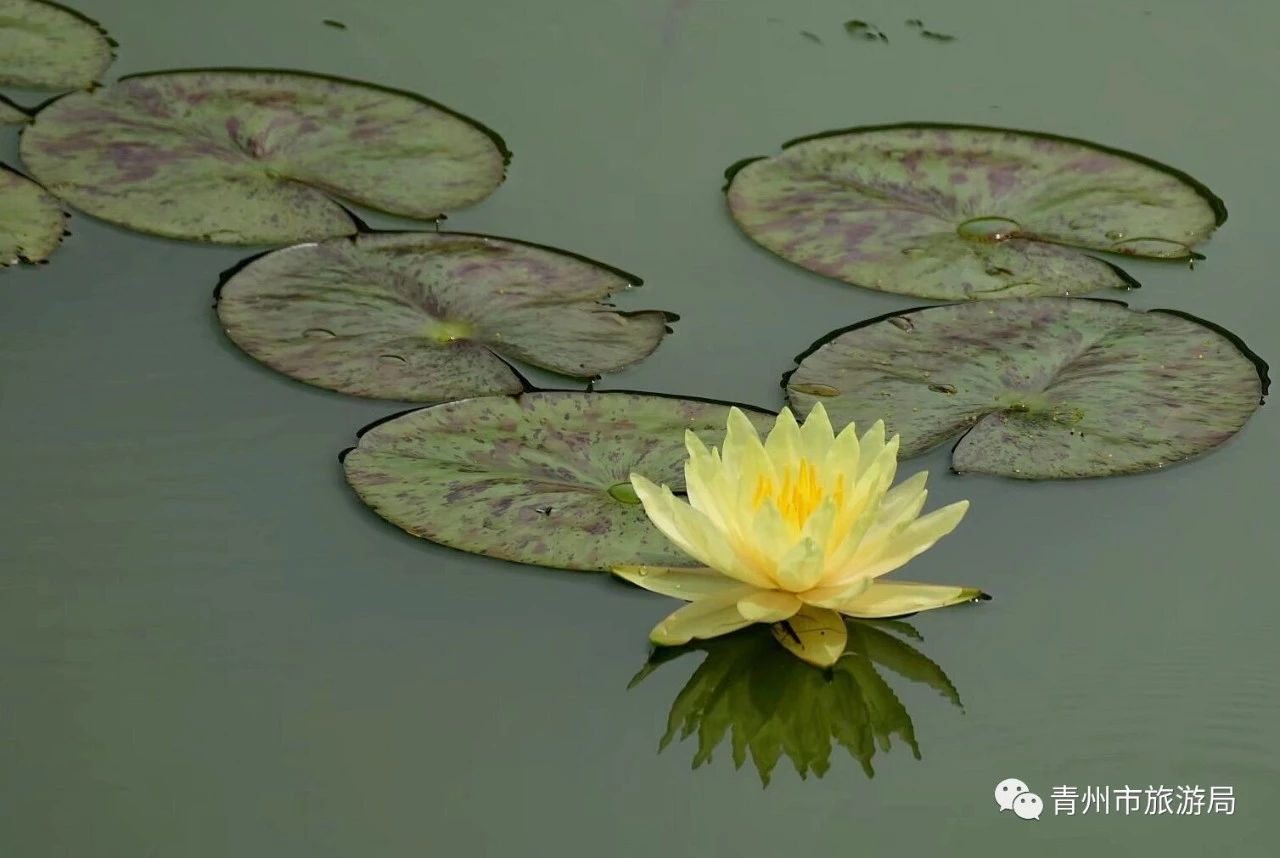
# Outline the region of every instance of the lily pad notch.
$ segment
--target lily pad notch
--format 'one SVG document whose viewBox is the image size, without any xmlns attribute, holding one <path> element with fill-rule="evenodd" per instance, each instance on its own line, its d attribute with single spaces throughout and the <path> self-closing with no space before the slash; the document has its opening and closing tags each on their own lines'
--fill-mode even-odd
<svg viewBox="0 0 1280 858">
<path fill-rule="evenodd" d="M 395 215 L 431 221 L 484 199 L 503 182 L 511 154 L 500 136 L 486 126 L 420 95 L 345 78 L 287 70 L 214 68 L 155 72 L 129 76 L 92 92 L 73 93 L 50 102 L 22 132 L 21 153 L 30 170 L 52 193 L 92 215 L 135 230 L 173 238 L 233 244 L 279 245 L 353 234 L 360 226 L 339 200 Z"/>
<path fill-rule="evenodd" d="M 958 436 L 952 455 L 953 470 L 1027 479 L 1056 479 L 1110 476 L 1154 470 L 1208 451 L 1233 438 L 1262 403 L 1269 386 L 1267 364 L 1234 335 L 1211 323 L 1174 310 L 1133 311 L 1121 302 L 1090 299 L 1040 298 L 924 307 L 890 313 L 830 333 L 797 358 L 798 367 L 782 377 L 788 402 L 802 414 L 822 400 L 835 425 L 884 418 L 889 431 L 901 434 L 901 455 L 913 457 Z"/>
<path fill-rule="evenodd" d="M 593 379 L 641 361 L 656 349 L 678 316 L 659 310 L 620 311 L 607 299 L 642 284 L 640 278 L 578 254 L 516 240 L 470 233 L 424 232 L 369 232 L 277 250 L 248 260 L 227 273 L 215 293 L 218 318 L 227 335 L 247 354 L 277 371 L 309 384 L 356 396 L 416 402 L 436 402 L 481 395 L 521 393 L 531 386 L 511 364 L 518 361 L 572 378 Z"/>
<path fill-rule="evenodd" d="M 934 299 L 961 300 L 1082 294 L 1102 288 L 1132 288 L 1137 283 L 1113 264 L 1090 254 L 1094 252 L 1161 259 L 1200 259 L 1194 248 L 1227 219 L 1225 204 L 1204 185 L 1183 172 L 1136 154 L 1074 138 L 1012 129 L 933 123 L 905 123 L 842 129 L 790 140 L 779 155 L 744 159 L 727 169 L 725 191 L 730 213 L 747 236 L 786 260 L 815 272 L 867 288 Z"/>
<path fill-rule="evenodd" d="M 413 535 L 460 550 L 526 564 L 573 570 L 606 572 L 617 565 L 694 566 L 697 562 L 677 550 L 650 522 L 641 505 L 620 489 L 635 471 L 675 487 L 684 486 L 685 432 L 690 429 L 711 444 L 720 441 L 731 403 L 629 391 L 532 391 L 514 395 L 462 399 L 394 415 L 361 430 L 357 445 L 340 456 L 348 481 L 361 499 L 381 517 Z M 773 424 L 773 413 L 739 405 L 762 430 Z"/>
</svg>

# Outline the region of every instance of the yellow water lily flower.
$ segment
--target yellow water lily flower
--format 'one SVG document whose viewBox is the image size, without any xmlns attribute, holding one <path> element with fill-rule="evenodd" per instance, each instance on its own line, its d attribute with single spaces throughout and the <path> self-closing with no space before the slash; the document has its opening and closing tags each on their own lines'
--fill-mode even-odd
<svg viewBox="0 0 1280 858">
<path fill-rule="evenodd" d="M 889 617 L 983 598 L 980 590 L 953 586 L 877 580 L 927 549 L 955 528 L 969 507 L 963 500 L 922 516 L 927 472 L 921 472 L 891 489 L 897 466 L 898 436 L 886 440 L 883 422 L 878 422 L 859 439 L 851 423 L 836 437 L 822 403 L 817 404 L 801 427 L 790 410 L 784 408 L 764 442 L 743 412 L 731 408 L 723 449 L 708 448 L 692 431 L 685 434 L 688 459 L 685 470 L 688 503 L 638 473 L 630 481 L 649 518 L 667 538 L 706 568 L 616 566 L 613 572 L 645 589 L 691 602 L 658 624 L 649 636 L 656 645 L 675 645 L 725 634 L 753 623 L 775 623 L 775 638 L 803 659 L 824 666 L 834 663 L 846 646 L 846 630 L 841 614 L 858 618 Z"/>
</svg>

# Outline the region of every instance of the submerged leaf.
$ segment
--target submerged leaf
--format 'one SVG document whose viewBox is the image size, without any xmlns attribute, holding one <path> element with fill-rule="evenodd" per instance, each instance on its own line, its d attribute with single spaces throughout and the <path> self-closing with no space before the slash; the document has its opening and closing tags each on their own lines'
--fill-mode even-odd
<svg viewBox="0 0 1280 858">
<path fill-rule="evenodd" d="M 729 405 L 641 393 L 544 391 L 460 400 L 416 410 L 370 427 L 343 459 L 347 480 L 376 513 L 412 534 L 462 550 L 523 563 L 576 570 L 606 571 L 615 566 L 695 566 L 695 561 L 679 552 L 650 522 L 641 506 L 615 495 L 610 489 L 628 482 L 632 471 L 673 487 L 684 486 L 685 432 L 690 429 L 710 444 L 722 439 Z M 773 424 L 774 415 L 753 410 L 747 413 L 759 431 Z"/>
<path fill-rule="evenodd" d="M 802 662 L 777 645 L 760 626 L 725 636 L 672 648 L 659 647 L 628 687 L 633 687 L 662 665 L 686 653 L 701 651 L 706 656 L 672 703 L 660 751 L 678 736 L 682 739 L 696 735 L 697 749 L 693 761 L 694 769 L 710 762 L 717 747 L 729 736 L 735 767 L 741 768 L 750 759 L 767 787 L 778 762 L 786 756 L 802 779 L 811 773 L 821 777 L 829 768 L 833 745 L 843 746 L 869 777 L 874 775 L 872 761 L 877 752 L 890 750 L 894 736 L 904 741 L 918 759 L 920 754 L 910 715 L 874 665 L 882 663 L 906 679 L 927 683 L 958 703 L 954 687 L 938 666 L 913 647 L 863 622 L 849 621 L 848 647 L 833 667 L 822 669 Z"/>
<path fill-rule="evenodd" d="M 163 72 L 130 77 L 93 92 L 67 95 L 44 108 L 22 135 L 21 155 L 36 177 L 55 195 L 93 215 L 136 230 L 176 238 L 236 244 L 282 244 L 354 233 L 357 225 L 335 197 L 394 214 L 429 219 L 482 200 L 502 182 L 507 155 L 499 138 L 474 122 L 421 97 L 360 82 L 297 72 L 228 69 Z"/>
<path fill-rule="evenodd" d="M 1221 201 L 1189 176 L 1140 157 L 1083 141 L 1027 132 L 964 126 L 911 124 L 851 129 L 792 141 L 779 155 L 731 167 L 726 193 L 732 216 L 751 238 L 784 258 L 813 271 L 865 287 L 902 294 L 951 300 L 1077 294 L 1107 287 L 1125 288 L 1133 282 L 1115 267 L 1072 248 L 1163 258 L 1186 258 L 1226 217 Z"/>
<path fill-rule="evenodd" d="M 57 200 L 35 183 L 0 164 L 0 268 L 20 262 L 40 262 L 46 259 L 60 243 L 64 233 L 66 217 Z"/>
<path fill-rule="evenodd" d="M 1169 311 L 1136 312 L 1117 302 L 1056 298 L 1037 298 L 923 308 L 876 319 L 831 334 L 800 358 L 800 366 L 784 380 L 791 405 L 804 414 L 819 400 L 805 390 L 819 383 L 838 389 L 839 394 L 820 398 L 836 426 L 884 419 L 890 433 L 900 433 L 902 456 L 916 455 L 963 433 L 952 455 L 954 469 L 1029 479 L 1091 477 L 1133 473 L 1156 468 L 1209 450 L 1234 436 L 1258 407 L 1267 388 L 1266 366 L 1234 337 L 1208 323 Z"/>
<path fill-rule="evenodd" d="M 573 377 L 587 378 L 626 367 L 648 356 L 662 340 L 671 316 L 660 311 L 618 312 L 603 300 L 640 282 L 630 275 L 571 254 L 501 238 L 451 233 L 367 233 L 279 250 L 256 259 L 234 273 L 219 289 L 217 311 L 227 333 L 245 352 L 274 369 L 308 383 L 354 395 L 411 401 L 437 401 L 476 395 L 519 392 L 524 386 L 505 360 L 514 359 Z"/>
<path fill-rule="evenodd" d="M 76 11 L 42 0 L 0 0 L 0 85 L 12 85 L 33 89 L 56 90 L 84 89 L 94 84 L 114 59 L 113 44 L 100 25 Z"/>
</svg>

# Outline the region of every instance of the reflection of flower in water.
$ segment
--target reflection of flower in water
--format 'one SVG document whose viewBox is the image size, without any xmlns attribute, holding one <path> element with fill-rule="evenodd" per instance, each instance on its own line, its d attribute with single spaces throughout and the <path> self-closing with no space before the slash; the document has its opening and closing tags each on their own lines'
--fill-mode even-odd
<svg viewBox="0 0 1280 858">
<path fill-rule="evenodd" d="M 692 761 L 695 769 L 711 761 L 714 751 L 728 735 L 735 767 L 743 767 L 749 755 L 766 787 L 781 756 L 787 756 L 803 779 L 811 772 L 820 777 L 828 771 L 833 744 L 844 747 L 861 765 L 868 778 L 874 776 L 872 760 L 877 751 L 888 752 L 895 735 L 921 758 L 910 715 L 876 667 L 885 668 L 901 677 L 933 687 L 959 708 L 960 695 L 940 667 L 899 636 L 922 639 L 913 627 L 901 621 L 849 621 L 847 648 L 833 666 L 823 669 L 802 662 L 775 645 L 770 634 L 757 626 L 726 636 L 670 648 L 658 647 L 630 683 L 633 687 L 660 666 L 688 652 L 701 651 L 706 656 L 673 702 L 660 750 L 679 734 L 681 740 L 697 734 L 697 750 Z"/>
</svg>

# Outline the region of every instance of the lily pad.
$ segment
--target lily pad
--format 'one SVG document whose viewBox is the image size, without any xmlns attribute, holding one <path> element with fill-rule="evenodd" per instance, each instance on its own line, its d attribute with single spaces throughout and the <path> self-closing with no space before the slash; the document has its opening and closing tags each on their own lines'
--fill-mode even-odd
<svg viewBox="0 0 1280 858">
<path fill-rule="evenodd" d="M 931 307 L 891 314 L 832 333 L 799 358 L 799 367 L 783 379 L 788 399 L 797 412 L 807 413 L 819 398 L 836 426 L 884 419 L 889 431 L 901 434 L 901 456 L 917 455 L 961 434 L 951 459 L 955 470 L 1030 479 L 1093 477 L 1134 473 L 1158 468 L 1212 449 L 1237 433 L 1261 403 L 1268 384 L 1265 364 L 1235 337 L 1209 323 L 1171 310 L 1133 311 L 1120 302 L 1058 298 L 1037 298 Z"/>
<path fill-rule="evenodd" d="M 647 357 L 660 343 L 673 316 L 660 311 L 619 312 L 603 299 L 640 283 L 636 277 L 575 255 L 507 239 L 454 233 L 368 233 L 283 249 L 258 258 L 231 275 L 218 291 L 217 311 L 229 337 L 247 353 L 276 370 L 307 383 L 354 395 L 411 401 L 437 401 L 484 394 L 521 392 L 524 383 L 505 360 L 514 359 L 573 377 L 587 378 L 621 369 Z"/>
<path fill-rule="evenodd" d="M 42 262 L 58 247 L 64 234 L 66 216 L 57 200 L 38 185 L 7 167 L 0 165 L 0 267 L 26 262 Z"/>
<path fill-rule="evenodd" d="M 133 76 L 92 92 L 68 94 L 45 107 L 22 135 L 21 154 L 34 175 L 55 195 L 97 217 L 135 230 L 175 238 L 235 244 L 285 244 L 354 233 L 358 225 L 335 197 L 397 215 L 428 219 L 482 200 L 502 182 L 508 155 L 499 137 L 472 121 L 419 96 L 355 81 L 296 72 L 228 69 L 163 72 Z"/>
<path fill-rule="evenodd" d="M 901 294 L 949 300 L 1080 294 L 1107 287 L 1126 288 L 1136 283 L 1116 267 L 1079 249 L 1167 259 L 1187 259 L 1227 216 L 1221 200 L 1186 174 L 1139 156 L 1084 141 L 1022 131 L 954 125 L 906 124 L 849 129 L 791 141 L 778 156 L 741 162 L 729 170 L 726 191 L 731 214 L 748 236 L 781 257 L 818 273 L 864 287 Z"/>
<path fill-rule="evenodd" d="M 684 485 L 685 430 L 692 430 L 710 444 L 722 442 L 729 409 L 726 404 L 640 393 L 544 391 L 460 400 L 409 412 L 368 428 L 343 459 L 347 479 L 365 503 L 384 518 L 412 534 L 465 551 L 535 565 L 602 572 L 619 565 L 696 566 L 650 523 L 628 482 L 633 471 L 676 490 Z M 760 430 L 772 425 L 774 415 L 754 410 L 747 412 Z"/>
<path fill-rule="evenodd" d="M 99 24 L 71 9 L 42 0 L 0 0 L 0 85 L 12 85 L 26 88 L 61 91 L 88 88 L 98 80 L 114 58 L 114 44 Z"/>
<path fill-rule="evenodd" d="M 0 95 L 0 125 L 19 124 L 23 124 L 29 121 L 31 117 L 24 111 L 16 105 L 6 99 Z"/>
</svg>

